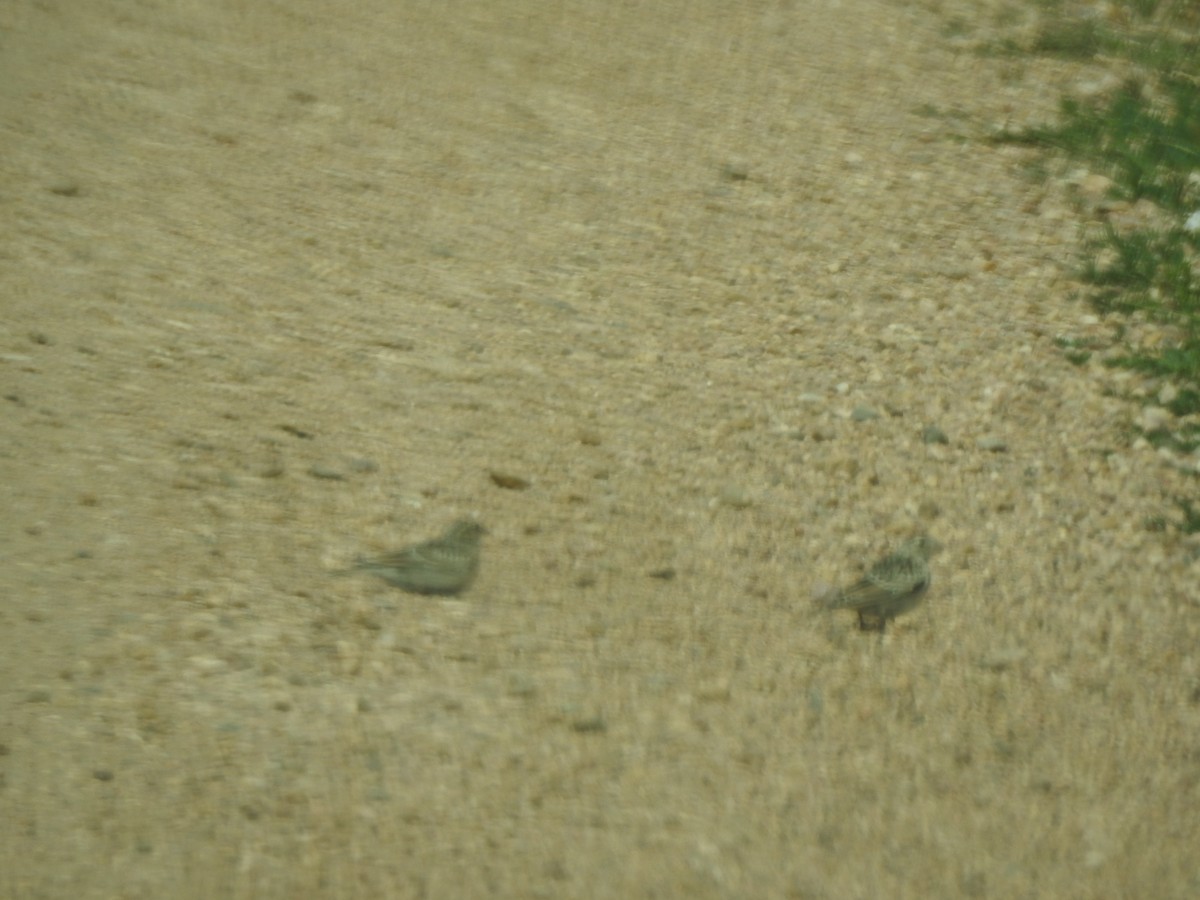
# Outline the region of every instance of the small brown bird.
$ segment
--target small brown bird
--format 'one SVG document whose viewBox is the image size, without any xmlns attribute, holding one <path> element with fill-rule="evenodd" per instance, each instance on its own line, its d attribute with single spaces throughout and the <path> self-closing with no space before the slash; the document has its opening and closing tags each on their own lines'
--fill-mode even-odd
<svg viewBox="0 0 1200 900">
<path fill-rule="evenodd" d="M 358 559 L 352 569 L 344 570 L 340 575 L 363 571 L 378 576 L 391 585 L 412 593 L 432 595 L 454 595 L 466 590 L 473 581 L 478 571 L 480 559 L 480 540 L 487 530 L 480 524 L 470 520 L 458 520 L 442 536 L 378 557 Z"/>
<path fill-rule="evenodd" d="M 899 614 L 909 611 L 918 604 L 930 586 L 931 576 L 928 561 L 942 546 L 929 535 L 920 535 L 905 542 L 893 553 L 878 562 L 856 583 L 827 597 L 824 604 L 827 609 L 852 609 L 858 613 L 860 629 L 885 631 L 887 622 Z"/>
</svg>

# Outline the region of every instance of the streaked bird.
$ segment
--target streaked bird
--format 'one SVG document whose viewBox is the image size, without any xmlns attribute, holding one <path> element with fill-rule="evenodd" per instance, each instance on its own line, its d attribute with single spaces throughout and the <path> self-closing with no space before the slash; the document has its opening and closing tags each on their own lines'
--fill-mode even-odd
<svg viewBox="0 0 1200 900">
<path fill-rule="evenodd" d="M 480 540 L 487 530 L 480 524 L 470 520 L 458 520 L 440 537 L 422 542 L 382 556 L 358 559 L 353 567 L 340 573 L 368 572 L 381 578 L 391 585 L 412 593 L 432 595 L 451 595 L 460 593 L 469 587 L 478 572 L 480 560 Z"/>
<path fill-rule="evenodd" d="M 827 597 L 823 604 L 829 609 L 850 609 L 858 612 L 860 629 L 884 631 L 888 621 L 898 615 L 910 610 L 918 604 L 930 586 L 931 576 L 928 561 L 942 546 L 929 535 L 920 535 L 905 542 L 894 552 L 873 565 L 858 582 Z"/>
</svg>

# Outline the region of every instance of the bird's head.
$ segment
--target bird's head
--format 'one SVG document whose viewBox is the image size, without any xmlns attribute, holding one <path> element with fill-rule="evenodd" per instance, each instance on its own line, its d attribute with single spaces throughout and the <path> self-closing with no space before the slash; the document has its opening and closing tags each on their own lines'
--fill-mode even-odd
<svg viewBox="0 0 1200 900">
<path fill-rule="evenodd" d="M 451 526 L 446 536 L 453 541 L 466 543 L 477 542 L 483 535 L 487 534 L 487 529 L 480 523 L 473 520 L 464 519 L 456 522 Z"/>
<path fill-rule="evenodd" d="M 906 541 L 900 548 L 900 552 L 907 555 L 916 556 L 927 561 L 936 553 L 942 549 L 943 545 L 930 535 L 926 534 L 921 534 Z"/>
</svg>

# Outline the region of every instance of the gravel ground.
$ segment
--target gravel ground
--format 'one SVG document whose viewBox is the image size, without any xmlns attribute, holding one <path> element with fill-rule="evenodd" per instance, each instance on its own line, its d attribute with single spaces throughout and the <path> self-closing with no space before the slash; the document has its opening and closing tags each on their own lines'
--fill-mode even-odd
<svg viewBox="0 0 1200 900">
<path fill-rule="evenodd" d="M 571 3 L 262 2 L 16 2 L 0 10 L 0 471 L 5 511 L 0 525 L 0 895 L 25 898 L 570 897 L 1184 897 L 1197 895 L 1200 545 L 1171 527 L 1172 497 L 1194 491 L 1196 461 L 1160 455 L 1131 429 L 1168 386 L 1064 359 L 1053 339 L 1108 336 L 1073 284 L 1082 173 L 1031 181 L 1027 152 L 982 141 L 989 128 L 1050 120 L 1062 94 L 1103 89 L 1113 70 L 975 53 L 993 34 L 991 4 Z M 479 580 L 458 598 L 412 597 L 371 578 L 333 577 L 353 558 L 432 536 L 463 515 L 489 526 Z M 944 545 L 926 601 L 879 636 L 813 602 L 909 535 L 926 529 Z"/>
</svg>

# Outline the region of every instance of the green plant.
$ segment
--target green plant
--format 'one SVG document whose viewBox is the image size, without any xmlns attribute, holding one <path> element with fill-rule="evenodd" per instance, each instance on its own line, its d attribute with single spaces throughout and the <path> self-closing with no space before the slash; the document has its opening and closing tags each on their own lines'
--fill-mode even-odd
<svg viewBox="0 0 1200 900">
<path fill-rule="evenodd" d="M 1112 179 L 1111 196 L 1132 204 L 1146 199 L 1180 223 L 1177 227 L 1137 228 L 1106 221 L 1101 233 L 1084 242 L 1081 278 L 1090 287 L 1089 298 L 1103 313 L 1124 315 L 1165 325 L 1169 340 L 1148 348 L 1129 341 L 1138 332 L 1117 322 L 1113 340 L 1127 350 L 1105 362 L 1168 379 L 1176 391 L 1166 405 L 1177 418 L 1200 413 L 1200 233 L 1181 224 L 1200 208 L 1200 57 L 1196 23 L 1200 16 L 1200 3 L 1124 0 L 1116 5 L 1127 21 L 1137 23 L 1121 35 L 1095 20 L 1066 19 L 1060 4 L 1051 0 L 1041 4 L 1051 17 L 1032 45 L 1032 52 L 1087 61 L 1101 54 L 1126 57 L 1139 72 L 1101 99 L 1062 99 L 1058 124 L 1002 132 L 995 141 L 1035 147 L 1083 160 Z M 1200 446 L 1200 425 L 1181 423 L 1180 427 L 1143 435 L 1151 444 L 1189 453 Z M 1080 366 L 1089 360 L 1093 346 L 1079 339 L 1057 339 L 1067 361 Z M 1174 499 L 1184 515 L 1180 531 L 1200 532 L 1200 507 L 1187 498 Z M 1017 53 L 1014 41 L 996 43 L 992 53 Z"/>
</svg>

